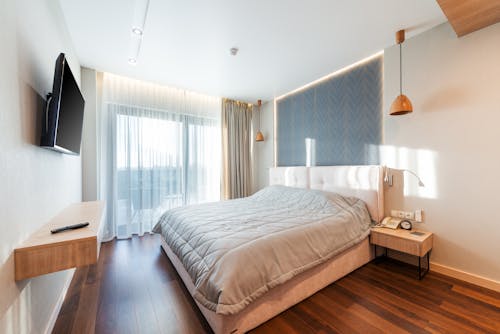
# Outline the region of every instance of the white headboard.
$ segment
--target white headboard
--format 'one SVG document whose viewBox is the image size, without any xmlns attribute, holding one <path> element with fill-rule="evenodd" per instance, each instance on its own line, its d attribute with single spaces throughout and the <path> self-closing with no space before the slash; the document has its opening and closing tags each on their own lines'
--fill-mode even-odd
<svg viewBox="0 0 500 334">
<path fill-rule="evenodd" d="M 269 177 L 270 185 L 283 185 L 293 187 L 306 188 L 338 193 L 345 196 L 351 196 L 359 198 L 365 202 L 373 220 L 380 222 L 384 215 L 383 176 L 383 167 L 379 166 L 320 166 L 318 167 L 280 167 L 270 168 Z"/>
</svg>

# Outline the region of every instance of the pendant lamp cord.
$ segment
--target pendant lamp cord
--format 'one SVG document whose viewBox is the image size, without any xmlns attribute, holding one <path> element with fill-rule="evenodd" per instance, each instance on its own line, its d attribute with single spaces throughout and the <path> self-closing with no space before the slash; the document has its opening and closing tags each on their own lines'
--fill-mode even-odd
<svg viewBox="0 0 500 334">
<path fill-rule="evenodd" d="M 400 95 L 402 95 L 402 43 L 399 43 L 400 63 Z"/>
<path fill-rule="evenodd" d="M 259 131 L 261 131 L 261 107 L 259 104 L 258 108 L 259 118 Z"/>
</svg>

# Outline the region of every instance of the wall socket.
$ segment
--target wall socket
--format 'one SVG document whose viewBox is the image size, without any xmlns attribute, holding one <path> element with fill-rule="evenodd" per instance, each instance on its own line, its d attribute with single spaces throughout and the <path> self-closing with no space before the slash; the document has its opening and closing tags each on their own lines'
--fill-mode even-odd
<svg viewBox="0 0 500 334">
<path fill-rule="evenodd" d="M 422 214 L 423 210 L 419 209 L 420 210 L 412 211 L 405 211 L 395 210 L 391 210 L 391 216 L 394 217 L 405 219 L 407 219 L 418 222 L 422 222 Z"/>
</svg>

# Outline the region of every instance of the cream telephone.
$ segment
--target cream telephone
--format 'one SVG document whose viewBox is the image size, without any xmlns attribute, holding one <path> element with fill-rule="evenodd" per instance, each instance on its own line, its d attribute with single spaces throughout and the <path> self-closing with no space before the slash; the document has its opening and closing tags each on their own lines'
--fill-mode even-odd
<svg viewBox="0 0 500 334">
<path fill-rule="evenodd" d="M 412 228 L 411 222 L 407 220 L 401 218 L 389 217 L 385 217 L 382 221 L 378 226 L 393 229 L 397 229 L 401 224 L 401 228 L 408 230 L 411 230 Z"/>
</svg>

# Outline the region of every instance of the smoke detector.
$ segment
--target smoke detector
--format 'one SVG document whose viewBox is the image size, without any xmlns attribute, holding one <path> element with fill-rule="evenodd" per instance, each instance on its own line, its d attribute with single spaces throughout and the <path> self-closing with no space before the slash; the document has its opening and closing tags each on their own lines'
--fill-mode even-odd
<svg viewBox="0 0 500 334">
<path fill-rule="evenodd" d="M 230 55 L 235 56 L 236 56 L 239 50 L 237 47 L 233 47 L 228 51 L 230 51 Z"/>
</svg>

